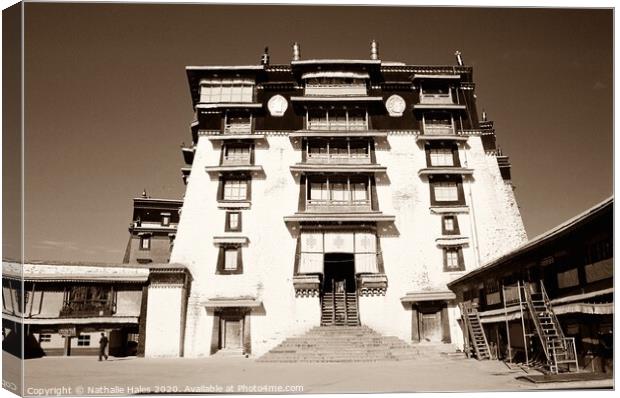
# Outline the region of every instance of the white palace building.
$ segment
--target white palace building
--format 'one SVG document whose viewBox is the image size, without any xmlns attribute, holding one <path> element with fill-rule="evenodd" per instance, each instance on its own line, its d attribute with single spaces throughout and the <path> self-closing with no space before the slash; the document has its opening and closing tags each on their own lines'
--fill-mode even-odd
<svg viewBox="0 0 620 398">
<path fill-rule="evenodd" d="M 200 357 L 223 353 L 259 357 L 307 334 L 327 340 L 339 330 L 350 332 L 351 340 L 372 334 L 395 346 L 449 343 L 462 348 L 461 316 L 454 294 L 446 284 L 525 243 L 526 235 L 513 191 L 508 158 L 496 147 L 493 122 L 478 117 L 472 67 L 465 66 L 458 52 L 455 65 L 433 66 L 381 61 L 374 41 L 368 59 L 303 59 L 296 43 L 290 64 L 271 64 L 266 50 L 259 65 L 217 66 L 190 66 L 186 68 L 195 116 L 191 123 L 192 145 L 182 149 L 187 166 L 182 169 L 186 191 L 178 219 L 174 213 L 182 203 L 137 197 L 124 271 L 142 275 L 139 282 L 110 275 L 112 298 L 128 289 L 136 292 L 135 304 L 118 335 L 138 338 L 138 355 Z M 29 333 L 53 333 L 64 330 L 66 353 L 81 331 L 67 328 L 66 311 L 43 323 L 35 309 Z M 90 327 L 93 331 L 119 324 L 114 302 L 105 301 L 106 324 L 95 318 Z M 96 316 L 101 299 L 72 304 L 74 294 L 65 290 L 67 308 L 86 308 Z M 32 282 L 45 287 L 43 278 L 33 273 Z M 15 326 L 7 320 L 4 329 Z"/>
<path fill-rule="evenodd" d="M 207 356 L 223 350 L 261 356 L 291 336 L 301 335 L 318 326 L 366 326 L 383 335 L 394 336 L 411 343 L 442 342 L 462 345 L 459 310 L 447 283 L 524 243 L 526 236 L 511 184 L 509 159 L 496 148 L 493 122 L 478 118 L 472 67 L 464 65 L 458 52 L 456 66 L 422 66 L 380 61 L 377 46 L 373 41 L 369 59 L 302 59 L 299 45 L 294 44 L 291 64 L 271 65 L 266 51 L 259 65 L 223 66 L 192 66 L 186 67 L 195 115 L 191 125 L 193 145 L 183 150 L 188 166 L 182 170 L 187 186 L 170 263 L 186 267 L 192 281 L 173 287 L 148 290 L 145 356 Z"/>
</svg>

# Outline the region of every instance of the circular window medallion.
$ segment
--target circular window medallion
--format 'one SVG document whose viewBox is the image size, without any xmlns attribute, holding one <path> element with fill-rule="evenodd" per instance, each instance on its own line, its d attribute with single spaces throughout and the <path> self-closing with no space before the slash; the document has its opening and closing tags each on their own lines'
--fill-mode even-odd
<svg viewBox="0 0 620 398">
<path fill-rule="evenodd" d="M 271 116 L 279 117 L 283 116 L 288 107 L 287 100 L 283 96 L 278 94 L 270 98 L 267 105 Z"/>
<path fill-rule="evenodd" d="M 405 110 L 406 106 L 405 100 L 400 96 L 395 94 L 391 96 L 386 100 L 386 107 L 390 116 L 393 117 L 398 117 L 402 116 Z"/>
</svg>

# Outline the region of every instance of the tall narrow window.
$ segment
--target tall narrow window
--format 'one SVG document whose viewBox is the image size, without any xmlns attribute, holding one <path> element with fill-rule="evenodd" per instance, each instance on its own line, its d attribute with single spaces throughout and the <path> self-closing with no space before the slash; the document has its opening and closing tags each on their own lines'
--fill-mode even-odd
<svg viewBox="0 0 620 398">
<path fill-rule="evenodd" d="M 446 247 L 443 249 L 444 259 L 444 271 L 460 271 L 465 269 L 464 265 L 462 249 L 459 245 L 454 247 Z"/>
<path fill-rule="evenodd" d="M 238 249 L 236 248 L 229 248 L 225 249 L 225 256 L 224 269 L 228 271 L 233 271 L 237 269 L 238 253 Z"/>
<path fill-rule="evenodd" d="M 454 215 L 447 215 L 442 217 L 442 233 L 445 235 L 456 235 L 460 233 L 458 223 L 457 217 Z"/>
<path fill-rule="evenodd" d="M 143 235 L 145 236 L 141 236 L 140 241 L 140 249 L 143 250 L 150 250 L 151 246 L 151 237 L 147 235 Z"/>
<path fill-rule="evenodd" d="M 170 224 L 170 214 L 164 213 L 162 213 L 162 226 L 169 226 Z"/>
<path fill-rule="evenodd" d="M 236 211 L 238 212 L 227 212 L 226 215 L 226 220 L 225 231 L 230 232 L 236 232 L 241 231 L 241 212 Z"/>
<path fill-rule="evenodd" d="M 226 245 L 220 247 L 218 258 L 217 268 L 216 273 L 225 275 L 228 274 L 243 274 L 242 256 L 241 247 L 233 245 Z"/>
</svg>

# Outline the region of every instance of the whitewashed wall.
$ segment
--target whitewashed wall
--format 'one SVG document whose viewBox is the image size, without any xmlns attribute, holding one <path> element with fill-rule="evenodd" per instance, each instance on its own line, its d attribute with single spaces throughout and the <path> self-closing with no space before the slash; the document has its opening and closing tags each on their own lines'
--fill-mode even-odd
<svg viewBox="0 0 620 398">
<path fill-rule="evenodd" d="M 282 219 L 296 212 L 299 198 L 299 181 L 288 168 L 301 160 L 300 150 L 294 150 L 289 136 L 271 136 L 256 147 L 255 164 L 263 166 L 265 177 L 252 179 L 252 206 L 242 214 L 243 231 L 239 233 L 224 233 L 225 210 L 217 208 L 218 178 L 205 173 L 204 167 L 219 165 L 220 145 L 203 136 L 199 139 L 174 247 L 170 262 L 185 264 L 194 276 L 188 303 L 185 336 L 185 356 L 209 356 L 214 317 L 205 308 L 205 303 L 212 298 L 252 297 L 262 301 L 263 307 L 251 315 L 251 334 L 253 354 L 260 355 L 276 345 L 286 337 L 301 333 L 320 322 L 319 298 L 295 298 L 292 280 L 296 241 Z M 387 145 L 379 145 L 376 154 L 378 163 L 387 167 L 387 175 L 380 175 L 377 182 L 379 205 L 384 214 L 396 215 L 395 230 L 379 231 L 384 263 L 389 285 L 386 296 L 360 297 L 361 322 L 385 334 L 395 335 L 407 341 L 411 340 L 411 312 L 402 305 L 400 299 L 410 291 L 445 291 L 448 282 L 464 273 L 443 273 L 443 254 L 435 239 L 441 236 L 441 216 L 430 211 L 430 192 L 427 178 L 418 177 L 418 171 L 427 165 L 422 143 L 416 143 L 415 135 L 389 135 Z M 470 137 L 460 156 L 462 166 L 474 169 L 473 183 L 464 185 L 466 202 L 471 212 L 457 215 L 461 234 L 469 238 L 469 244 L 463 251 L 467 271 L 477 267 L 480 263 L 514 248 L 525 240 L 523 226 L 510 186 L 502 180 L 495 158 L 485 154 L 479 137 Z M 243 248 L 243 275 L 216 275 L 218 248 L 213 242 L 213 236 L 246 236 L 249 240 L 248 246 Z M 449 308 L 452 342 L 463 341 L 457 323 L 458 309 Z M 158 311 L 167 305 L 162 296 L 158 301 Z M 149 292 L 148 320 L 153 309 Z M 153 340 L 147 326 L 147 343 Z"/>
</svg>

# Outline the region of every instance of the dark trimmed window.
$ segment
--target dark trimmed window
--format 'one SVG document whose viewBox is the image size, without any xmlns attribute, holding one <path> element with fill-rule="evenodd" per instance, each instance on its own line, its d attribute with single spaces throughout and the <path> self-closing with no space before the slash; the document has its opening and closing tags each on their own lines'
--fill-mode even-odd
<svg viewBox="0 0 620 398">
<path fill-rule="evenodd" d="M 221 245 L 219 250 L 216 274 L 228 275 L 229 274 L 243 274 L 242 251 L 240 246 L 236 245 Z"/>
<path fill-rule="evenodd" d="M 462 251 L 462 247 L 458 246 L 453 246 L 449 247 L 443 247 L 444 267 L 444 272 L 456 271 L 460 271 L 465 270 L 463 255 Z"/>
<path fill-rule="evenodd" d="M 242 223 L 241 212 L 237 211 L 230 211 L 226 213 L 225 230 L 227 232 L 238 232 L 242 230 Z"/>
<path fill-rule="evenodd" d="M 91 340 L 91 336 L 89 335 L 81 335 L 77 337 L 77 346 L 84 346 L 82 347 L 90 346 Z"/>
<path fill-rule="evenodd" d="M 250 190 L 251 186 L 249 178 L 241 177 L 221 177 L 218 195 L 218 200 L 223 201 L 248 201 L 250 197 Z"/>
<path fill-rule="evenodd" d="M 253 150 L 252 145 L 248 144 L 238 143 L 230 143 L 223 145 L 222 152 L 221 165 L 249 165 L 253 163 Z"/>
<path fill-rule="evenodd" d="M 162 226 L 169 226 L 170 224 L 170 219 L 171 217 L 169 213 L 162 213 Z"/>
<path fill-rule="evenodd" d="M 460 161 L 458 152 L 458 148 L 454 145 L 447 145 L 439 144 L 441 145 L 434 144 L 436 145 L 430 145 L 425 148 L 426 153 L 427 165 L 429 167 L 460 167 Z"/>
<path fill-rule="evenodd" d="M 150 250 L 151 246 L 151 236 L 149 235 L 144 235 L 140 237 L 140 250 Z"/>
<path fill-rule="evenodd" d="M 442 235 L 458 235 L 460 232 L 458 223 L 458 219 L 456 215 L 446 215 L 442 217 Z"/>
<path fill-rule="evenodd" d="M 436 206 L 446 205 L 444 206 L 465 205 L 464 193 L 463 192 L 462 181 L 460 177 L 455 178 L 453 177 L 444 177 L 442 178 L 436 177 L 430 179 L 430 195 L 431 205 Z"/>
</svg>

